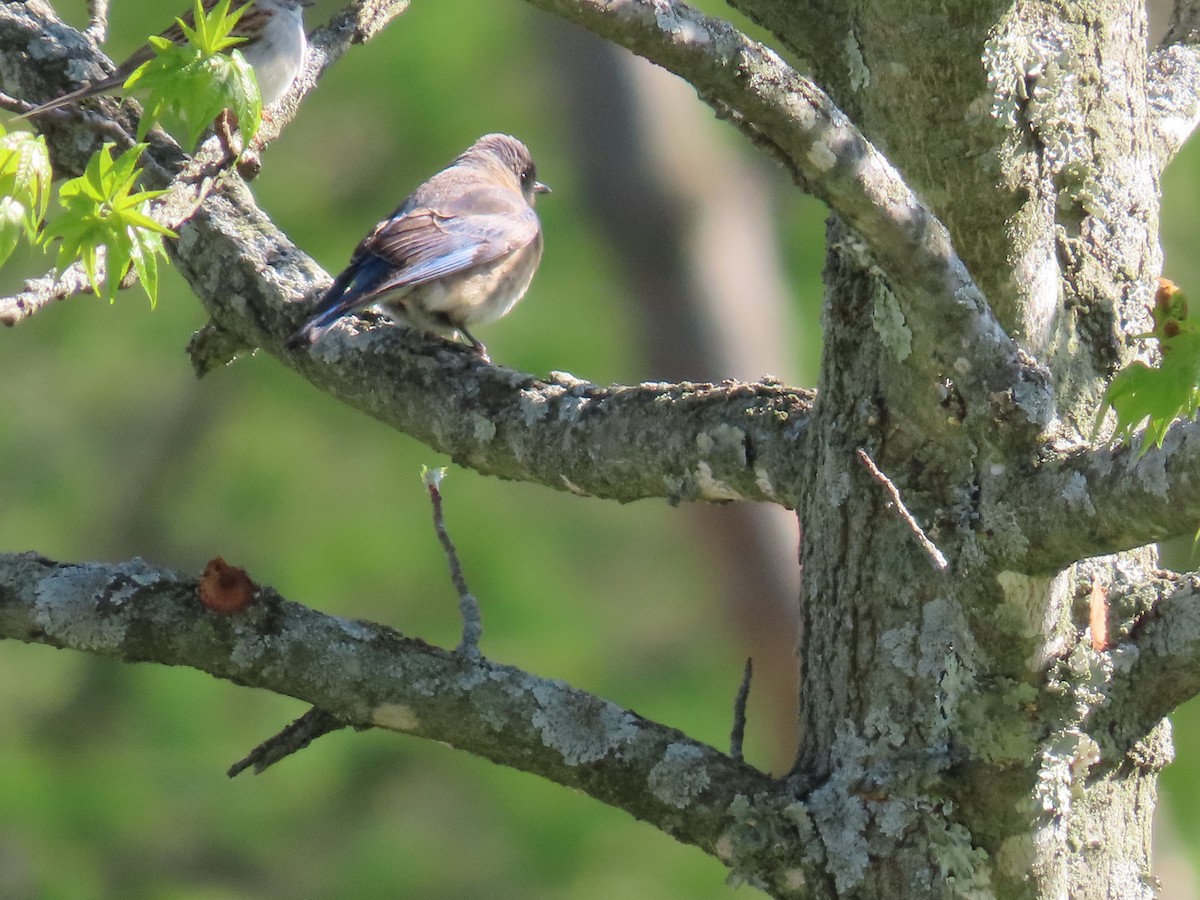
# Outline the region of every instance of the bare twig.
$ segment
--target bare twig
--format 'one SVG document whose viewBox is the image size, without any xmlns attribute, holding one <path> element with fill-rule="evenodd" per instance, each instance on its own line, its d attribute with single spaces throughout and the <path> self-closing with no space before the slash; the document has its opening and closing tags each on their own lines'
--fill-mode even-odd
<svg viewBox="0 0 1200 900">
<path fill-rule="evenodd" d="M 864 449 L 859 448 L 856 453 L 860 461 L 876 481 L 887 490 L 891 499 L 891 504 L 911 530 L 937 570 L 944 571 L 949 567 L 948 561 L 936 545 L 930 540 L 903 503 L 898 488 L 878 467 Z"/>
<path fill-rule="evenodd" d="M 482 631 L 482 622 L 478 601 L 469 590 L 456 549 L 445 527 L 440 490 L 440 484 L 445 474 L 445 468 L 423 468 L 422 476 L 430 495 L 435 529 L 447 558 L 453 583 L 459 595 L 459 602 L 463 623 L 462 637 L 456 652 L 469 658 L 476 659 L 481 658 L 478 646 Z"/>
<path fill-rule="evenodd" d="M 227 772 L 228 777 L 233 778 L 248 768 L 253 767 L 254 774 L 260 774 L 272 765 L 308 746 L 311 742 L 324 735 L 341 729 L 349 724 L 335 715 L 319 708 L 313 707 L 277 734 L 256 747 L 243 759 L 232 765 Z"/>
<path fill-rule="evenodd" d="M 1200 122 L 1200 0 L 1176 0 L 1167 31 L 1161 44 L 1149 56 L 1146 77 L 1146 93 L 1151 113 L 1150 121 L 1157 133 L 1155 145 L 1161 166 L 1165 166 L 1184 144 Z"/>
<path fill-rule="evenodd" d="M 743 745 L 746 722 L 746 710 L 750 689 L 753 669 L 752 658 L 747 658 L 740 686 L 735 698 L 733 722 L 730 743 L 730 757 L 738 761 L 743 761 Z"/>
<path fill-rule="evenodd" d="M 34 108 L 35 104 L 13 97 L 6 93 L 0 91 L 0 109 L 17 114 L 22 114 Z"/>
<path fill-rule="evenodd" d="M 90 290 L 90 284 L 82 265 L 76 262 L 57 277 L 52 273 L 25 281 L 23 292 L 0 299 L 0 324 L 11 327 L 51 304 Z"/>
<path fill-rule="evenodd" d="M 94 42 L 98 44 L 103 43 L 107 35 L 108 21 L 108 12 L 109 0 L 89 0 L 88 4 L 89 10 L 89 23 L 84 33 Z"/>
</svg>

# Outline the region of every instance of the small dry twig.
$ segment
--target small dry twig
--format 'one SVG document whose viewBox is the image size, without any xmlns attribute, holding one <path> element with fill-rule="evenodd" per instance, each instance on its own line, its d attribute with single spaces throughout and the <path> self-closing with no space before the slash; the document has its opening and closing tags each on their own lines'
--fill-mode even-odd
<svg viewBox="0 0 1200 900">
<path fill-rule="evenodd" d="M 445 474 L 445 468 L 423 468 L 422 477 L 429 491 L 432 506 L 435 529 L 447 558 L 453 583 L 459 595 L 460 612 L 463 620 L 462 638 L 455 652 L 476 660 L 480 657 L 478 645 L 482 632 L 481 614 L 477 599 L 469 591 L 455 547 L 445 527 L 440 490 L 440 484 Z"/>
<path fill-rule="evenodd" d="M 24 285 L 25 290 L 13 296 L 0 298 L 0 324 L 12 327 L 54 302 L 66 299 L 92 289 L 82 265 L 76 262 L 70 266 L 58 277 L 53 273 L 27 280 Z"/>
<path fill-rule="evenodd" d="M 88 4 L 89 12 L 89 23 L 85 30 L 85 34 L 96 44 L 103 43 L 107 36 L 109 0 L 89 0 Z"/>
<path fill-rule="evenodd" d="M 926 552 L 937 571 L 946 571 L 949 566 L 947 559 L 937 546 L 931 541 L 906 507 L 895 484 L 882 472 L 863 448 L 859 448 L 856 453 L 860 461 L 876 481 L 883 485 L 890 495 L 892 505 L 916 537 L 920 545 Z"/>
<path fill-rule="evenodd" d="M 227 772 L 228 777 L 233 778 L 246 769 L 253 767 L 255 774 L 260 774 L 272 765 L 306 747 L 317 738 L 347 726 L 347 722 L 324 710 L 313 707 L 278 733 L 256 747 L 243 759 L 231 766 Z"/>
<path fill-rule="evenodd" d="M 750 689 L 752 674 L 752 658 L 747 658 L 743 673 L 742 680 L 735 698 L 733 724 L 730 743 L 730 757 L 738 761 L 743 761 L 743 745 L 746 723 L 746 710 Z"/>
</svg>

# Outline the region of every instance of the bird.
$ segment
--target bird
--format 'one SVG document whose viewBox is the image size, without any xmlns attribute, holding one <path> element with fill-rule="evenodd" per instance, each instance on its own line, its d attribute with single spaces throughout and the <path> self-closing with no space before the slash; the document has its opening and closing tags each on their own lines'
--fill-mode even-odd
<svg viewBox="0 0 1200 900">
<path fill-rule="evenodd" d="M 303 8 L 312 5 L 316 0 L 254 0 L 230 33 L 245 40 L 236 46 L 255 73 L 264 107 L 279 101 L 288 91 L 304 65 L 308 47 L 302 19 Z M 146 43 L 120 64 L 112 74 L 24 112 L 17 119 L 31 118 L 82 99 L 119 89 L 135 70 L 154 56 L 154 49 Z M 183 44 L 186 39 L 178 20 L 160 35 L 177 44 Z M 190 26 L 194 26 L 194 10 L 190 8 L 179 18 Z M 231 12 L 246 6 L 253 0 L 231 0 Z M 208 13 L 220 0 L 203 0 L 203 9 Z"/>
<path fill-rule="evenodd" d="M 445 336 L 461 335 L 487 361 L 486 347 L 467 330 L 472 324 L 493 322 L 508 313 L 526 292 L 541 259 L 543 246 L 541 223 L 533 208 L 537 196 L 551 190 L 537 179 L 535 165 L 525 144 L 511 135 L 494 133 L 482 136 L 449 165 L 419 186 L 357 246 L 348 264 L 317 303 L 309 319 L 285 344 L 290 351 L 305 348 L 320 339 L 344 315 L 379 303 L 412 328 Z"/>
</svg>

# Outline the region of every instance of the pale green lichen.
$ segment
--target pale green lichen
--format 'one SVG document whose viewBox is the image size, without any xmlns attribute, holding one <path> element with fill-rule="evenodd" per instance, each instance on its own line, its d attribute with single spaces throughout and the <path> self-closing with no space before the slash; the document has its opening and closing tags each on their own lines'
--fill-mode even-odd
<svg viewBox="0 0 1200 900">
<path fill-rule="evenodd" d="M 849 69 L 849 85 L 852 91 L 862 91 L 871 84 L 871 73 L 865 62 L 860 45 L 854 32 L 849 30 L 843 42 L 843 48 Z"/>
<path fill-rule="evenodd" d="M 806 157 L 810 164 L 821 173 L 833 169 L 837 162 L 837 156 L 825 140 L 818 140 L 812 144 Z"/>
<path fill-rule="evenodd" d="M 883 345 L 899 363 L 911 356 L 912 346 L 912 333 L 907 325 L 902 311 L 894 294 L 880 284 L 875 291 L 872 308 L 872 324 Z"/>
<path fill-rule="evenodd" d="M 765 497 L 775 499 L 775 490 L 774 485 L 769 473 L 764 466 L 759 465 L 754 468 L 756 485 Z"/>
<path fill-rule="evenodd" d="M 550 414 L 550 396 L 565 393 L 565 389 L 557 386 L 548 386 L 542 390 L 525 389 L 520 392 L 519 405 L 525 427 L 531 427 L 548 418 Z"/>
<path fill-rule="evenodd" d="M 745 467 L 747 463 L 746 456 L 746 433 L 742 429 L 727 423 L 723 423 L 698 433 L 696 437 L 696 447 L 702 458 L 718 457 L 724 459 L 730 459 L 737 465 Z"/>
<path fill-rule="evenodd" d="M 816 830 L 805 804 L 794 800 L 780 808 L 778 797 L 757 796 L 752 799 L 740 794 L 731 801 L 726 811 L 731 823 L 715 842 L 714 852 L 731 870 L 730 885 L 751 884 L 764 890 L 768 889 L 758 872 L 777 871 L 776 884 L 791 892 L 800 890 L 805 882 L 802 862 L 816 864 L 820 855 L 820 846 L 816 839 Z"/>
<path fill-rule="evenodd" d="M 267 648 L 267 641 L 262 636 L 247 634 L 236 641 L 230 652 L 230 661 L 237 666 L 244 668 L 255 668 Z"/>
<path fill-rule="evenodd" d="M 533 715 L 532 724 L 540 730 L 544 745 L 560 753 L 567 764 L 572 766 L 594 762 L 604 757 L 635 737 L 638 731 L 634 716 L 616 705 L 598 698 L 572 691 L 564 684 L 556 682 L 536 682 L 531 689 L 540 707 Z"/>
<path fill-rule="evenodd" d="M 962 825 L 939 816 L 929 816 L 925 819 L 930 848 L 937 861 L 942 878 L 949 889 L 949 896 L 982 900 L 994 897 L 987 865 L 988 855 L 984 849 L 973 845 L 970 831 Z"/>
<path fill-rule="evenodd" d="M 917 642 L 917 675 L 936 684 L 937 711 L 929 725 L 931 738 L 945 743 L 959 726 L 960 706 L 964 697 L 974 690 L 977 649 L 965 618 L 959 606 L 946 598 L 934 598 L 922 606 L 922 620 Z"/>
<path fill-rule="evenodd" d="M 1061 48 L 1044 36 L 1032 37 L 1009 26 L 1002 30 L 999 25 L 984 45 L 982 60 L 992 97 L 991 117 L 1010 128 L 1016 126 L 1019 110 L 1030 99 L 1029 83 L 1040 76 L 1050 61 L 1061 52 Z"/>
<path fill-rule="evenodd" d="M 472 421 L 474 437 L 477 442 L 486 444 L 494 438 L 496 433 L 496 425 L 492 420 L 488 419 L 483 416 L 477 414 L 472 416 Z"/>
<path fill-rule="evenodd" d="M 660 29 L 672 35 L 677 42 L 690 45 L 701 46 L 711 43 L 712 37 L 702 23 L 693 18 L 696 14 L 686 7 L 677 7 L 666 4 L 659 4 L 654 7 L 655 20 Z"/>
<path fill-rule="evenodd" d="M 909 830 L 919 819 L 915 804 L 907 799 L 890 799 L 876 802 L 875 807 L 875 819 L 881 833 L 886 836 L 893 837 L 899 837 Z"/>
<path fill-rule="evenodd" d="M 821 480 L 824 485 L 827 501 L 832 507 L 837 508 L 848 498 L 851 487 L 851 483 L 849 475 L 844 468 L 837 468 L 838 464 L 831 458 L 827 458 L 822 467 Z"/>
<path fill-rule="evenodd" d="M 1134 470 L 1134 477 L 1147 492 L 1157 496 L 1164 500 L 1169 499 L 1170 483 L 1166 471 L 1166 462 L 1171 457 L 1168 453 L 1145 455 L 1138 462 Z"/>
<path fill-rule="evenodd" d="M 695 483 L 698 490 L 698 499 L 710 501 L 735 501 L 743 499 L 742 494 L 726 483 L 714 477 L 711 466 L 706 461 L 699 461 L 695 473 Z"/>
<path fill-rule="evenodd" d="M 420 726 L 420 719 L 412 708 L 403 704 L 384 703 L 371 711 L 371 720 L 372 724 L 394 731 L 405 732 L 413 731 Z"/>
<path fill-rule="evenodd" d="M 916 675 L 916 662 L 915 647 L 918 634 L 916 627 L 911 623 L 906 623 L 899 627 L 885 630 L 879 637 L 880 646 L 893 666 L 900 672 L 908 676 Z"/>
<path fill-rule="evenodd" d="M 710 779 L 704 759 L 704 753 L 700 748 L 690 744 L 672 743 L 666 748 L 661 759 L 648 773 L 648 786 L 655 797 L 665 804 L 682 810 L 697 796 L 709 787 Z"/>
<path fill-rule="evenodd" d="M 40 580 L 35 587 L 34 619 L 43 631 L 71 646 L 80 649 L 113 651 L 119 648 L 126 636 L 127 620 L 121 609 L 143 588 L 156 584 L 164 578 L 163 572 L 136 559 L 122 568 L 98 566 L 56 568 Z"/>
<path fill-rule="evenodd" d="M 892 747 L 899 747 L 904 745 L 909 737 L 907 727 L 893 716 L 887 703 L 879 703 L 871 705 L 864 717 L 863 729 L 865 735 L 878 740 Z"/>
<path fill-rule="evenodd" d="M 974 759 L 1001 764 L 1025 764 L 1035 752 L 1037 743 L 1029 711 L 1037 701 L 1038 693 L 1034 686 L 1004 678 L 994 678 L 989 682 L 987 691 L 973 691 L 963 694 L 959 709 L 959 739 L 970 751 Z"/>
<path fill-rule="evenodd" d="M 991 502 L 984 505 L 982 519 L 976 527 L 989 533 L 990 552 L 993 556 L 1018 559 L 1024 557 L 1029 551 L 1029 541 L 1012 507 L 1002 502 Z"/>
<path fill-rule="evenodd" d="M 870 861 L 869 846 L 865 833 L 870 820 L 865 803 L 861 798 L 849 794 L 843 781 L 839 779 L 828 782 L 809 797 L 809 809 L 825 848 L 826 867 L 834 879 L 838 892 L 848 892 L 862 881 Z"/>
<path fill-rule="evenodd" d="M 871 746 L 858 735 L 852 722 L 846 720 L 837 726 L 830 757 L 838 762 L 827 781 L 808 796 L 807 811 L 819 834 L 824 850 L 825 867 L 833 877 L 838 892 L 849 891 L 862 881 L 870 861 L 866 833 L 871 818 L 864 799 L 859 795 L 859 787 L 865 775 L 865 762 L 871 751 Z"/>
</svg>

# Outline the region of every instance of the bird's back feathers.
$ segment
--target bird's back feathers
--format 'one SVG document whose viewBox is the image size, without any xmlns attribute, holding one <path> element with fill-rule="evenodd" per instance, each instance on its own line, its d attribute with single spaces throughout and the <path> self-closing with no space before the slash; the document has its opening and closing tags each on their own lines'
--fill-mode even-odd
<svg viewBox="0 0 1200 900">
<path fill-rule="evenodd" d="M 347 268 L 319 300 L 308 322 L 286 343 L 292 350 L 315 342 L 342 316 L 379 301 L 410 312 L 410 319 L 419 322 L 430 317 L 419 314 L 426 311 L 460 329 L 473 320 L 498 316 L 481 293 L 510 292 L 497 300 L 505 312 L 524 291 L 528 278 L 487 277 L 492 268 L 511 258 L 531 275 L 541 253 L 540 223 L 531 205 L 534 189 L 525 190 L 520 173 L 533 168 L 526 149 L 512 137 L 487 136 L 414 191 L 389 217 L 379 222 L 356 249 Z M 481 276 L 475 287 L 463 289 L 462 303 L 455 303 L 455 284 L 464 283 L 477 273 Z M 421 300 L 406 301 L 409 295 L 426 298 L 436 310 L 408 309 Z M 426 286 L 437 295 L 420 293 Z M 502 155 L 491 149 L 498 143 Z M 529 247 L 533 254 L 520 254 Z"/>
</svg>

